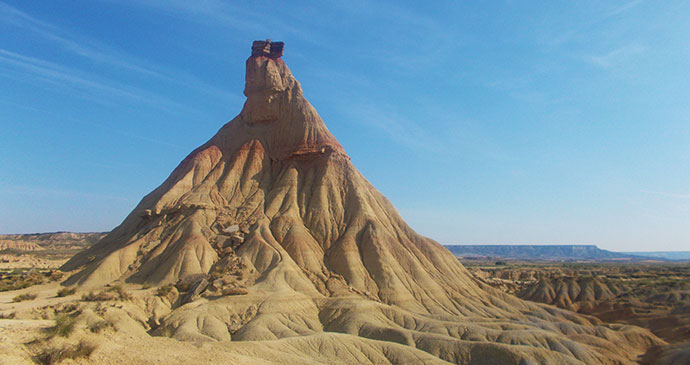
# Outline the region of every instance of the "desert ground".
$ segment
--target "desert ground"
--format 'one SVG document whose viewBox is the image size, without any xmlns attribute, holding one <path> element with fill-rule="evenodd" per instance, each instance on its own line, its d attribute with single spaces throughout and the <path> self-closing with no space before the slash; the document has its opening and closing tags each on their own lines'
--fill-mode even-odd
<svg viewBox="0 0 690 365">
<path fill-rule="evenodd" d="M 76 251 L 91 246 L 93 235 L 73 235 L 70 244 L 43 234 L 39 244 L 53 248 L 53 260 L 45 262 L 45 251 L 31 247 L 5 249 L 2 256 L 8 258 L 0 274 L 0 345 L 4 355 L 0 360 L 4 364 L 65 363 L 151 363 L 151 352 L 155 352 L 156 362 L 257 363 L 298 363 L 304 354 L 303 344 L 296 340 L 273 344 L 267 349 L 261 342 L 243 341 L 242 347 L 233 342 L 183 341 L 155 334 L 156 323 L 150 319 L 169 314 L 168 304 L 187 294 L 174 286 L 151 288 L 141 285 L 112 286 L 99 290 L 70 290 L 60 284 L 67 276 L 57 269 Z M 690 348 L 690 263 L 618 263 L 531 261 L 508 260 L 503 261 L 473 259 L 462 262 L 477 280 L 517 297 L 597 317 L 605 323 L 630 324 L 648 329 L 669 344 L 653 347 L 637 360 L 642 364 L 687 364 Z M 309 358 L 316 363 L 331 363 L 338 342 L 353 339 L 334 333 L 323 336 L 314 336 L 308 342 L 318 350 Z M 372 357 L 365 346 L 357 346 L 360 353 L 349 358 L 355 362 L 396 362 Z M 437 363 L 438 359 L 420 357 L 415 362 Z M 5 240 L 37 241 L 13 237 Z M 383 347 L 400 345 L 381 343 Z"/>
</svg>

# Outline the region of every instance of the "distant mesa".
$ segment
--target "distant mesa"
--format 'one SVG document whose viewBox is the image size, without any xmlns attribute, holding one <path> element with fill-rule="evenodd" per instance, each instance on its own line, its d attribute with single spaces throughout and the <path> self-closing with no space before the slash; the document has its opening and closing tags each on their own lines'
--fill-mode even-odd
<svg viewBox="0 0 690 365">
<path fill-rule="evenodd" d="M 19 234 L 8 234 L 0 235 L 0 250 L 8 250 L 31 251 L 50 249 L 75 248 L 81 248 L 86 247 L 98 241 L 104 237 L 106 233 L 85 233 L 63 232 L 53 232 L 49 233 Z"/>
<path fill-rule="evenodd" d="M 621 253 L 601 249 L 594 245 L 447 245 L 446 247 L 455 255 L 468 258 L 475 257 L 495 257 L 524 260 L 548 260 L 571 261 L 579 260 L 602 261 L 610 261 L 627 260 L 631 261 L 648 260 L 664 260 L 660 257 L 643 256 L 643 253 L 635 255 L 628 253 Z"/>
</svg>

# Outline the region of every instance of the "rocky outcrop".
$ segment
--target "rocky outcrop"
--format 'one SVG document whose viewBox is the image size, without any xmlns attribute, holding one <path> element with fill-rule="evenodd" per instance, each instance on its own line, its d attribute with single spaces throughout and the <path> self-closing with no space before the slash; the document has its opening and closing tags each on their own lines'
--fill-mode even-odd
<svg viewBox="0 0 690 365">
<path fill-rule="evenodd" d="M 33 242 L 26 241 L 20 240 L 6 240 L 0 239 L 0 251 L 5 250 L 31 251 L 42 250 L 42 248 L 37 244 Z"/>
</svg>

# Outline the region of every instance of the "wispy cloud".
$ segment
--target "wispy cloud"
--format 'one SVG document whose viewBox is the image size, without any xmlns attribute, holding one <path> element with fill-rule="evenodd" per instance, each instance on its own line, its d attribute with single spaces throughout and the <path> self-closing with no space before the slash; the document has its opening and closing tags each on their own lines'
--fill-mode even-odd
<svg viewBox="0 0 690 365">
<path fill-rule="evenodd" d="M 0 104 L 5 104 L 33 111 L 37 111 L 41 113 L 45 116 L 58 115 L 62 118 L 70 120 L 72 122 L 82 124 L 86 127 L 92 127 L 94 126 L 102 129 L 108 132 L 117 134 L 131 139 L 135 139 L 167 147 L 172 147 L 181 150 L 186 150 L 187 148 L 181 145 L 150 137 L 136 134 L 129 131 L 122 130 L 100 122 L 92 120 L 85 121 L 85 120 L 71 118 L 60 115 L 50 110 L 42 109 L 6 100 L 0 100 Z"/>
<path fill-rule="evenodd" d="M 611 10 L 606 13 L 607 16 L 615 16 L 624 13 L 633 8 L 637 6 L 643 2 L 643 0 L 632 0 Z"/>
<path fill-rule="evenodd" d="M 164 65 L 154 64 L 130 55 L 99 42 L 65 30 L 38 19 L 20 10 L 0 1 L 0 21 L 33 33 L 53 43 L 67 51 L 95 62 L 107 65 L 146 76 L 180 84 L 186 87 L 192 87 L 198 90 L 225 100 L 235 100 L 241 97 L 218 88 L 201 80 L 195 76 L 183 71 L 169 68 Z"/>
<path fill-rule="evenodd" d="M 618 17 L 641 4 L 644 0 L 633 0 L 623 4 L 612 7 L 607 3 L 603 2 L 589 13 L 587 19 L 580 19 L 576 22 L 564 23 L 562 18 L 558 18 L 558 23 L 553 23 L 547 22 L 545 27 L 539 33 L 538 43 L 545 46 L 552 47 L 556 47 L 574 43 L 579 43 L 590 44 L 597 41 L 601 38 L 605 38 L 607 34 L 603 34 L 596 30 L 604 26 L 609 25 L 615 22 L 618 24 L 624 24 L 613 18 Z M 608 32 L 611 29 L 606 28 Z"/>
<path fill-rule="evenodd" d="M 270 11 L 263 12 L 247 10 L 246 7 L 237 6 L 233 3 L 216 0 L 201 0 L 197 1 L 175 0 L 133 0 L 126 3 L 138 7 L 151 9 L 172 15 L 182 19 L 198 23 L 230 28 L 243 34 L 277 35 L 284 37 L 294 37 L 326 48 L 330 43 L 317 32 L 312 31 L 304 21 L 296 21 L 290 22 L 285 19 L 299 19 L 300 13 L 275 15 Z M 118 0 L 117 4 L 123 4 Z M 110 0 L 103 1 L 114 2 Z"/>
<path fill-rule="evenodd" d="M 53 197 L 60 196 L 76 198 L 92 198 L 123 201 L 131 203 L 132 199 L 124 197 L 105 194 L 69 190 L 19 185 L 14 185 L 12 186 L 0 186 L 0 196 L 5 195 L 24 195 Z"/>
<path fill-rule="evenodd" d="M 167 110 L 181 106 L 161 96 L 139 89 L 118 84 L 113 81 L 104 79 L 77 71 L 58 64 L 36 58 L 23 55 L 0 48 L 0 67 L 21 69 L 21 73 L 12 72 L 4 75 L 23 81 L 29 75 L 33 76 L 35 81 L 47 82 L 56 87 L 76 89 L 82 92 L 81 96 L 97 101 L 107 103 L 106 99 L 95 97 L 92 92 L 95 92 L 128 99 L 133 101 L 147 103 L 159 108 Z"/>
<path fill-rule="evenodd" d="M 429 134 L 415 122 L 395 112 L 394 108 L 362 103 L 358 103 L 355 105 L 345 105 L 342 112 L 349 114 L 355 120 L 363 125 L 377 129 L 383 132 L 396 142 L 409 148 L 418 149 L 433 152 L 447 152 L 447 146 L 435 137 Z"/>
<path fill-rule="evenodd" d="M 458 48 L 462 46 L 467 40 L 462 37 L 460 33 L 453 32 L 451 24 L 440 22 L 432 16 L 412 10 L 395 2 L 363 1 L 358 3 L 348 2 L 330 1 L 330 6 L 334 8 L 336 14 L 344 14 L 343 18 L 352 19 L 358 22 L 364 19 L 368 22 L 382 24 L 381 28 L 377 30 L 376 34 L 372 34 L 370 41 L 378 42 L 381 47 L 364 47 L 356 52 L 367 58 L 390 66 L 390 70 L 400 72 L 418 71 L 424 67 L 437 66 L 450 55 L 458 52 Z M 396 39 L 403 33 L 407 35 L 404 42 L 391 42 L 390 39 Z M 451 33 L 455 34 L 450 42 L 447 35 Z M 350 23 L 348 26 L 357 26 Z M 413 33 L 408 31 L 414 29 Z"/>
<path fill-rule="evenodd" d="M 654 191 L 644 190 L 640 192 L 642 192 L 647 194 L 665 197 L 669 198 L 680 199 L 690 199 L 690 194 L 676 193 L 667 192 L 659 191 Z"/>
<path fill-rule="evenodd" d="M 319 16 L 312 16 L 308 10 L 275 12 L 271 8 L 257 3 L 251 10 L 244 6 L 238 6 L 234 3 L 217 0 L 204 0 L 191 2 L 184 0 L 132 0 L 125 4 L 174 16 L 192 22 L 231 29 L 245 37 L 261 35 L 297 39 L 324 50 L 340 50 L 343 46 L 333 41 L 333 37 L 341 37 L 340 30 L 358 26 L 364 19 L 384 25 L 365 42 L 379 42 L 386 45 L 377 48 L 372 52 L 367 51 L 370 47 L 360 47 L 349 54 L 388 64 L 393 71 L 412 71 L 431 64 L 437 64 L 442 57 L 452 52 L 463 40 L 456 37 L 453 41 L 453 47 L 448 46 L 447 34 L 449 33 L 448 24 L 442 24 L 432 17 L 408 9 L 394 3 L 383 3 L 376 1 L 358 2 L 323 1 L 314 6 L 318 11 Z M 398 44 L 388 41 L 395 38 L 404 31 L 407 35 L 406 41 Z"/>
<path fill-rule="evenodd" d="M 169 147 L 173 147 L 179 150 L 185 150 L 186 148 L 180 145 L 168 142 L 158 139 L 140 135 L 118 129 L 104 124 L 91 122 L 90 124 L 95 125 L 108 131 L 119 134 L 125 137 L 136 139 L 146 142 L 154 143 L 160 145 Z"/>
<path fill-rule="evenodd" d="M 78 55 L 97 61 L 151 76 L 166 78 L 168 77 L 148 67 L 140 65 L 138 61 L 129 60 L 131 57 L 98 43 L 83 39 L 78 42 L 72 39 L 78 38 L 73 34 L 70 34 L 52 25 L 37 19 L 28 14 L 5 3 L 0 2 L 0 20 L 36 34 L 46 39 L 54 42 L 63 48 Z"/>
<path fill-rule="evenodd" d="M 376 104 L 357 99 L 352 99 L 348 102 L 343 102 L 340 112 L 365 128 L 370 128 L 381 133 L 395 143 L 412 150 L 451 156 L 474 156 L 481 159 L 496 160 L 505 159 L 506 155 L 502 148 L 489 136 L 482 129 L 481 124 L 454 114 L 440 106 L 435 105 L 433 101 L 426 101 L 417 108 L 417 116 L 410 116 L 399 108 L 379 103 Z M 425 128 L 424 123 L 432 123 L 443 128 Z"/>
<path fill-rule="evenodd" d="M 647 47 L 637 44 L 628 44 L 599 55 L 590 55 L 584 57 L 585 61 L 600 68 L 609 69 L 616 67 L 636 56 L 646 53 Z"/>
</svg>

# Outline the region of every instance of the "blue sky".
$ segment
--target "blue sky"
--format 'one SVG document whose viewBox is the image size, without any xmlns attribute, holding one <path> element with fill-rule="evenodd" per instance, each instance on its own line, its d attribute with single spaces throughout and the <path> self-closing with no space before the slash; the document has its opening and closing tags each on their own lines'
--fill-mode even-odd
<svg viewBox="0 0 690 365">
<path fill-rule="evenodd" d="M 553 1 L 545 2 L 489 1 L 411 2 L 328 1 L 252 2 L 135 0 L 131 1 L 0 1 L 0 233 L 110 230 L 119 223 L 144 195 L 161 183 L 182 159 L 240 111 L 243 103 L 244 64 L 253 40 L 270 38 L 287 42 L 284 59 L 303 86 L 304 92 L 364 175 L 391 200 L 414 229 L 443 243 L 592 243 L 611 250 L 690 250 L 690 1 Z"/>
</svg>

